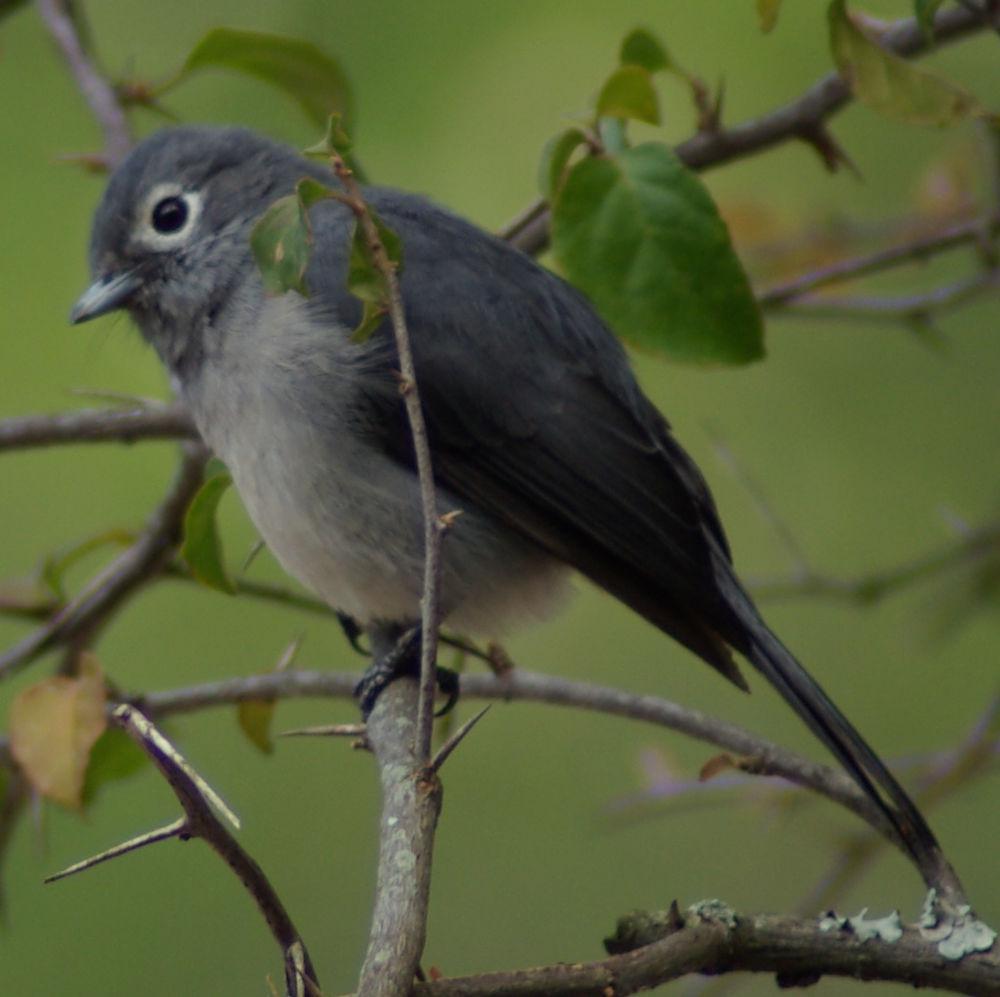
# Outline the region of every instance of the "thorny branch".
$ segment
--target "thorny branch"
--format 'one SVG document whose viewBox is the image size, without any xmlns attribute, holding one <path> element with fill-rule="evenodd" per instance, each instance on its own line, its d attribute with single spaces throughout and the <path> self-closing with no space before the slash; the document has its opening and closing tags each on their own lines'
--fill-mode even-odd
<svg viewBox="0 0 1000 997">
<path fill-rule="evenodd" d="M 245 851 L 213 808 L 223 813 L 231 824 L 238 826 L 238 821 L 212 790 L 153 724 L 132 705 L 123 704 L 112 708 L 112 720 L 142 748 L 161 772 L 183 808 L 184 817 L 166 826 L 71 867 L 47 879 L 51 882 L 90 868 L 99 863 L 159 841 L 174 838 L 185 841 L 195 837 L 204 840 L 234 872 L 258 906 L 282 952 L 285 961 L 286 991 L 289 997 L 306 997 L 318 991 L 318 981 L 307 949 L 278 895 L 257 862 Z"/>
</svg>

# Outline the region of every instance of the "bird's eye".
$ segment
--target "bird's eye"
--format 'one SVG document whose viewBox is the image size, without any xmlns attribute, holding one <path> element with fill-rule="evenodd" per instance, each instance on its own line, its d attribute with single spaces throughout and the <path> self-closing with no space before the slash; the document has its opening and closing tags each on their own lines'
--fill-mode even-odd
<svg viewBox="0 0 1000 997">
<path fill-rule="evenodd" d="M 156 232 L 166 235 L 176 233 L 183 228 L 189 217 L 189 207 L 185 197 L 178 195 L 171 195 L 163 198 L 156 203 L 152 210 L 151 219 L 152 225 Z"/>
</svg>

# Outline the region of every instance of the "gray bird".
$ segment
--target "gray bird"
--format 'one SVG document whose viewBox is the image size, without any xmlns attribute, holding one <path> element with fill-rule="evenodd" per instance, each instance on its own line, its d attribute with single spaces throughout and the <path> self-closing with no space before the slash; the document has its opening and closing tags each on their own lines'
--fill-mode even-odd
<svg viewBox="0 0 1000 997">
<path fill-rule="evenodd" d="M 879 807 L 923 870 L 943 861 L 935 837 L 913 802 L 867 743 L 766 625 L 732 568 L 729 546 L 705 480 L 633 377 L 623 349 L 581 294 L 527 256 L 420 197 L 373 187 L 365 195 L 405 246 L 401 284 L 441 508 L 462 510 L 443 547 L 442 601 L 445 619 L 458 630 L 489 634 L 552 606 L 569 568 L 579 571 L 746 690 L 731 652 L 742 654 L 767 678 Z M 90 250 L 93 283 L 72 310 L 74 324 L 120 308 L 127 310 L 165 364 L 207 443 L 225 463 L 260 534 L 286 570 L 370 631 L 407 627 L 419 620 L 423 572 L 423 519 L 411 437 L 400 393 L 394 337 L 386 321 L 363 345 L 350 341 L 362 307 L 345 287 L 353 215 L 334 199 L 318 202 L 310 211 L 315 246 L 305 277 L 309 295 L 267 296 L 249 246 L 250 231 L 265 209 L 307 174 L 335 186 L 331 171 L 247 130 L 185 127 L 161 131 L 140 144 L 112 175 L 94 219 Z"/>
</svg>

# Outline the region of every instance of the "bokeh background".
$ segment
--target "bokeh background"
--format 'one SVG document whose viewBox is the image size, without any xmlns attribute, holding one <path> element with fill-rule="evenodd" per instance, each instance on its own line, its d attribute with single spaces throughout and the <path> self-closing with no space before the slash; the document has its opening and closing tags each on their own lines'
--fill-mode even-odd
<svg viewBox="0 0 1000 997">
<path fill-rule="evenodd" d="M 93 0 L 86 9 L 106 69 L 156 79 L 168 74 L 209 27 L 227 25 L 309 37 L 341 61 L 355 89 L 357 150 L 371 178 L 423 192 L 488 228 L 501 225 L 537 196 L 536 168 L 543 141 L 587 107 L 629 29 L 642 24 L 661 34 L 677 59 L 711 83 L 726 80 L 726 121 L 744 120 L 791 98 L 829 68 L 823 4 L 787 4 L 774 35 L 760 35 L 751 1 L 676 2 L 392 0 L 199 0 L 162 4 Z M 447 766 L 426 962 L 451 973 L 597 958 L 617 915 L 716 896 L 743 910 L 791 911 L 822 873 L 853 821 L 823 801 L 779 811 L 721 792 L 610 821 L 608 803 L 641 789 L 651 750 L 692 776 L 713 750 L 630 722 L 525 705 L 497 706 Z M 786 551 L 712 441 L 723 439 L 820 572 L 850 577 L 894 565 L 951 540 L 956 523 L 976 524 L 997 514 L 1000 438 L 1000 342 L 995 299 L 941 317 L 934 347 L 894 324 L 772 318 L 766 360 L 746 369 L 687 369 L 639 355 L 638 372 L 712 482 L 742 571 L 753 579 L 789 572 Z M 175 816 L 178 808 L 162 781 L 149 771 L 108 787 L 83 816 L 44 806 L 18 827 L 2 873 L 6 907 L 0 942 L 4 991 L 19 994 L 266 994 L 265 973 L 281 977 L 278 953 L 242 888 L 202 844 L 164 844 L 47 888 L 43 875 Z M 99 148 L 99 133 L 29 5 L 0 22 L 2 241 L 0 245 L 0 416 L 53 411 L 84 404 L 70 390 L 84 388 L 166 397 L 165 376 L 123 317 L 71 330 L 66 311 L 86 281 L 85 244 L 101 182 L 58 157 Z M 270 874 L 311 947 L 326 993 L 349 989 L 363 954 L 373 879 L 378 796 L 372 761 L 338 741 L 285 742 L 265 758 L 240 735 L 231 709 L 173 720 L 168 731 L 244 819 L 243 841 Z M 956 745 L 997 689 L 998 613 L 994 602 L 947 626 L 961 571 L 866 609 L 822 598 L 765 603 L 766 615 L 876 747 L 892 759 Z M 960 189 L 989 197 L 976 126 L 921 131 L 851 107 L 833 126 L 861 172 L 826 174 L 811 149 L 794 144 L 705 176 L 750 258 L 753 239 L 778 244 L 803 231 L 877 230 Z M 156 689 L 269 669 L 292 637 L 304 632 L 303 667 L 358 668 L 335 624 L 178 584 L 161 584 L 135 600 L 97 645 L 102 665 L 123 688 Z M 513 659 L 527 667 L 663 695 L 743 724 L 818 758 L 820 750 L 775 695 L 754 679 L 754 696 L 742 696 L 636 617 L 581 583 L 572 605 L 555 620 L 506 639 Z M 176 456 L 170 443 L 0 454 L 0 578 L 28 576 L 45 553 L 109 526 L 138 526 L 166 488 Z M 984 918 L 1000 923 L 1000 784 L 994 772 L 930 814 Z M 244 123 L 302 146 L 317 137 L 295 106 L 260 83 L 206 72 L 167 101 L 181 120 Z M 924 890 L 903 860 L 886 852 L 840 905 L 916 916 Z M 997 38 L 988 34 L 935 55 L 930 64 L 996 99 Z M 277 727 L 351 719 L 350 704 L 311 701 L 280 706 Z M 667 136 L 681 140 L 694 126 L 688 94 L 669 81 L 661 87 Z M 885 285 L 914 292 L 973 265 L 965 252 Z M 239 559 L 254 537 L 234 495 L 222 506 L 227 549 Z M 28 682 L 47 674 L 44 662 L 0 692 L 0 709 Z M 10 645 L 29 625 L 0 618 L 0 644 Z M 816 994 L 862 993 L 860 984 L 823 981 Z M 266 553 L 251 568 L 256 578 L 281 578 Z M 867 6 L 886 16 L 906 16 L 908 2 Z M 739 986 L 744 994 L 773 992 L 764 977 Z M 161 123 L 144 112 L 135 118 L 143 134 Z"/>
</svg>

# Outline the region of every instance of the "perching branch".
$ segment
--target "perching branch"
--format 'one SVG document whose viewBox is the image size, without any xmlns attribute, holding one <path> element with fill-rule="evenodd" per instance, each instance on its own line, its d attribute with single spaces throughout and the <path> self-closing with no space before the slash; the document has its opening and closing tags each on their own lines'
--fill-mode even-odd
<svg viewBox="0 0 1000 997">
<path fill-rule="evenodd" d="M 413 680 L 406 678 L 393 682 L 380 695 L 367 722 L 366 739 L 376 758 L 382 787 L 383 803 L 379 827 L 379 857 L 373 916 L 367 952 L 359 981 L 358 997 L 393 997 L 409 993 L 417 974 L 425 940 L 431 880 L 431 864 L 435 830 L 442 803 L 441 783 L 418 753 L 416 734 L 419 687 Z M 377 641 L 372 653 L 387 653 L 392 647 Z"/>
<path fill-rule="evenodd" d="M 627 718 L 670 729 L 733 754 L 742 771 L 755 775 L 776 776 L 813 791 L 846 808 L 898 846 L 902 847 L 882 814 L 845 773 L 809 760 L 740 727 L 655 696 L 645 696 L 546 674 L 516 669 L 500 677 L 489 674 L 464 674 L 459 678 L 462 699 L 540 702 Z M 351 698 L 358 675 L 344 672 L 315 672 L 298 670 L 236 678 L 175 690 L 146 693 L 138 701 L 142 709 L 152 716 L 161 717 L 249 700 L 303 697 Z"/>
<path fill-rule="evenodd" d="M 76 81 L 77 86 L 101 128 L 104 136 L 104 165 L 113 169 L 130 150 L 133 143 L 130 129 L 122 106 L 113 88 L 98 71 L 85 50 L 74 24 L 61 0 L 37 0 L 38 11 Z"/>
</svg>

